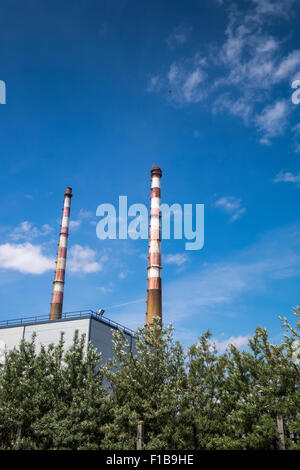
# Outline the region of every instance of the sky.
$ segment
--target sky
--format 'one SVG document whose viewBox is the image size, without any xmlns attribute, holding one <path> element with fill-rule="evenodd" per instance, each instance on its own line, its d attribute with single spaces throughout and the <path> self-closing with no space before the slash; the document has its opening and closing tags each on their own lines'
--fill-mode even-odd
<svg viewBox="0 0 300 470">
<path fill-rule="evenodd" d="M 300 258 L 300 106 L 292 103 L 292 82 L 300 77 L 300 0 L 206 0 L 141 2 L 136 0 L 26 0 L 2 0 L 0 20 L 0 79 L 6 83 L 6 104 L 0 104 L 1 183 L 0 256 L 0 320 L 49 313 L 63 196 L 66 185 L 72 187 L 71 221 L 63 311 L 104 308 L 106 316 L 133 329 L 145 324 L 148 240 L 99 240 L 96 235 L 96 208 L 103 203 L 118 205 L 119 195 L 127 195 L 129 204 L 150 202 L 150 168 L 155 163 L 162 168 L 162 202 L 205 205 L 205 244 L 200 251 L 186 251 L 185 240 L 164 240 L 162 244 L 163 321 L 174 325 L 177 338 L 188 346 L 208 328 L 221 351 L 230 341 L 242 348 L 258 325 L 268 328 L 272 339 L 278 342 L 283 334 L 278 315 L 293 319 L 291 308 L 299 304 Z"/>
</svg>

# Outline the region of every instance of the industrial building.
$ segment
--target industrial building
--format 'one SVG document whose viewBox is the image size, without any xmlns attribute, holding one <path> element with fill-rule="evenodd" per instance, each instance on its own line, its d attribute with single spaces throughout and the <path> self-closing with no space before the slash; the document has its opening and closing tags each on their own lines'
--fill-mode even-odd
<svg viewBox="0 0 300 470">
<path fill-rule="evenodd" d="M 112 332 L 116 329 L 122 330 L 132 346 L 132 331 L 125 327 L 103 316 L 103 309 L 99 312 L 86 311 L 63 313 L 63 300 L 65 281 L 65 273 L 67 258 L 67 246 L 68 242 L 72 189 L 68 186 L 65 191 L 60 231 L 55 273 L 53 285 L 50 311 L 49 315 L 35 316 L 34 317 L 0 321 L 0 360 L 4 352 L 18 346 L 22 339 L 30 340 L 35 332 L 37 346 L 42 344 L 46 346 L 52 343 L 57 344 L 60 339 L 62 331 L 64 333 L 65 349 L 72 345 L 76 329 L 80 335 L 85 334 L 86 342 L 90 341 L 95 348 L 101 353 L 104 363 L 113 356 L 112 339 Z M 159 317 L 161 325 L 162 323 L 161 251 L 161 184 L 162 170 L 154 164 L 151 170 L 151 200 L 150 219 L 147 286 L 147 301 L 146 324 L 151 325 L 154 317 Z M 145 323 L 141 316 L 141 324 Z"/>
<path fill-rule="evenodd" d="M 0 363 L 4 355 L 4 350 L 10 350 L 19 345 L 20 341 L 23 339 L 30 341 L 34 332 L 36 335 L 35 343 L 36 341 L 37 351 L 42 344 L 46 347 L 52 343 L 58 344 L 62 333 L 64 333 L 64 343 L 67 350 L 72 344 L 76 329 L 80 335 L 84 334 L 86 345 L 89 340 L 93 346 L 101 353 L 102 360 L 104 363 L 113 356 L 112 341 L 112 332 L 115 330 L 121 330 L 124 334 L 126 339 L 132 347 L 132 331 L 124 326 L 106 318 L 93 311 L 80 311 L 78 312 L 71 312 L 62 314 L 61 318 L 56 320 L 50 320 L 48 315 L 9 320 L 0 322 Z"/>
</svg>

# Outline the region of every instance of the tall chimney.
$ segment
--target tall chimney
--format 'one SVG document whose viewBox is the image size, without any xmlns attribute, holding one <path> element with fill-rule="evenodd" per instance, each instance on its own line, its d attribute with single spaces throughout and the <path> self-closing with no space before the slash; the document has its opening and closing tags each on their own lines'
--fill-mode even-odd
<svg viewBox="0 0 300 470">
<path fill-rule="evenodd" d="M 72 189 L 68 186 L 65 191 L 64 200 L 64 204 L 61 224 L 60 231 L 58 251 L 57 256 L 55 276 L 53 284 L 53 290 L 51 303 L 50 316 L 50 320 L 56 320 L 61 318 L 63 301 L 64 287 L 65 273 L 67 250 L 68 235 L 70 216 L 70 208 L 72 193 Z"/>
<path fill-rule="evenodd" d="M 154 164 L 151 170 L 151 199 L 150 220 L 149 243 L 148 270 L 147 302 L 146 323 L 148 325 L 152 325 L 154 317 L 159 317 L 161 326 L 162 324 L 162 305 L 161 282 L 161 211 L 160 207 L 161 201 L 161 184 L 162 170 Z"/>
</svg>

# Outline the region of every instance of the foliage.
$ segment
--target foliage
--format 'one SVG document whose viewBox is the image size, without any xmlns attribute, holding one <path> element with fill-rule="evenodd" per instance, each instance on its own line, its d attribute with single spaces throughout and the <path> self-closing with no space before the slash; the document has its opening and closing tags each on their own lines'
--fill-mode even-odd
<svg viewBox="0 0 300 470">
<path fill-rule="evenodd" d="M 22 341 L 19 348 L 7 353 L 5 362 L 0 374 L 0 444 L 2 449 L 90 449 L 99 448 L 102 436 L 100 430 L 106 412 L 102 408 L 105 391 L 102 386 L 102 368 L 95 374 L 95 369 L 99 365 L 100 357 L 90 344 L 85 349 L 85 339 L 83 335 L 80 339 L 76 332 L 72 346 L 65 354 L 63 336 L 57 346 L 50 345 L 46 350 L 42 345 L 39 353 L 36 352 L 35 337 L 29 342 Z"/>
<path fill-rule="evenodd" d="M 248 349 L 241 351 L 231 344 L 225 353 L 219 354 L 211 340 L 210 332 L 202 334 L 198 342 L 185 353 L 180 343 L 174 340 L 172 327 L 161 329 L 157 321 L 152 326 L 139 329 L 129 342 L 121 330 L 113 334 L 115 357 L 103 366 L 100 355 L 76 332 L 72 347 L 65 351 L 63 335 L 58 345 L 36 346 L 35 337 L 29 342 L 22 341 L 18 348 L 6 353 L 5 362 L 0 368 L 0 449 L 136 449 L 137 421 L 144 420 L 143 449 L 208 449 L 269 449 L 300 449 L 300 308 L 295 308 L 297 320 L 295 327 L 290 325 L 286 318 L 281 319 L 285 332 L 283 340 L 280 344 L 271 344 L 267 330 L 259 327 L 249 342 Z M 279 433 L 282 422 L 284 435 Z"/>
<path fill-rule="evenodd" d="M 184 357 L 182 348 L 178 342 L 174 342 L 171 327 L 161 330 L 159 322 L 155 322 L 153 326 L 142 328 L 137 331 L 134 340 L 135 344 L 134 351 L 132 351 L 122 332 L 118 331 L 114 334 L 114 343 L 116 358 L 111 361 L 106 368 L 106 375 L 112 390 L 108 400 L 109 414 L 113 419 L 105 425 L 105 437 L 102 444 L 104 449 L 136 449 L 137 420 L 143 420 L 145 424 L 144 449 L 176 449 L 176 424 L 181 411 L 181 397 L 185 379 Z"/>
</svg>

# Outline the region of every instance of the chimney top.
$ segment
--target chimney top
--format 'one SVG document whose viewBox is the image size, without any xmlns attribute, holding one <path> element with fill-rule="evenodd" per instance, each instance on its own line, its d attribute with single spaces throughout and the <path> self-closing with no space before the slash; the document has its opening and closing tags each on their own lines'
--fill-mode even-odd
<svg viewBox="0 0 300 470">
<path fill-rule="evenodd" d="M 72 196 L 72 188 L 68 187 L 67 187 L 65 191 L 65 196 L 73 197 Z"/>
<path fill-rule="evenodd" d="M 160 167 L 154 164 L 152 167 L 151 172 L 151 176 L 152 176 L 156 175 L 161 177 L 162 175 L 162 171 Z"/>
</svg>

